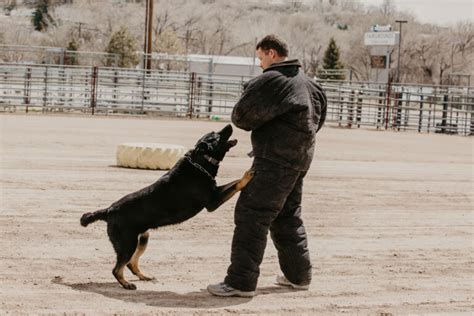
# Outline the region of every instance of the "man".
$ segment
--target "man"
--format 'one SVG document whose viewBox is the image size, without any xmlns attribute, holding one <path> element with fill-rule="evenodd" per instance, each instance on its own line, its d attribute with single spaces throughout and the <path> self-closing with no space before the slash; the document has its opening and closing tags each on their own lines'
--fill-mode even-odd
<svg viewBox="0 0 474 316">
<path fill-rule="evenodd" d="M 288 45 L 275 35 L 268 35 L 259 42 L 256 47 L 263 74 L 245 83 L 243 94 L 235 106 L 232 115 L 232 122 L 238 127 L 252 132 L 251 136 L 254 159 L 252 168 L 255 172 L 254 179 L 242 190 L 235 209 L 235 229 L 232 244 L 231 262 L 224 282 L 208 286 L 208 290 L 212 295 L 250 297 L 254 296 L 259 274 L 259 269 L 266 245 L 268 230 L 278 252 L 279 263 L 284 276 L 277 277 L 277 284 L 288 286 L 298 289 L 308 289 L 311 279 L 311 266 L 305 229 L 301 217 L 301 205 L 303 180 L 313 158 L 316 134 L 323 124 L 326 116 L 326 97 L 321 87 L 303 73 L 298 60 L 288 60 Z"/>
</svg>

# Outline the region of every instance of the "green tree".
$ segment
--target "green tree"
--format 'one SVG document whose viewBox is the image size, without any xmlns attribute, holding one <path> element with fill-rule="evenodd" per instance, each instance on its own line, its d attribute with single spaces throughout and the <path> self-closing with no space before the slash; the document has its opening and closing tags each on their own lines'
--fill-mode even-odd
<svg viewBox="0 0 474 316">
<path fill-rule="evenodd" d="M 40 0 L 37 4 L 34 13 L 33 11 L 32 22 L 36 31 L 45 32 L 50 25 L 56 25 L 54 20 L 53 18 L 49 13 L 50 1 L 48 0 Z"/>
<path fill-rule="evenodd" d="M 136 53 L 137 49 L 137 43 L 135 39 L 129 31 L 127 27 L 122 26 L 119 31 L 115 32 L 111 37 L 107 46 L 106 52 L 110 54 L 116 54 L 120 55 L 118 65 L 120 67 L 134 67 L 139 61 L 138 57 Z M 106 64 L 108 66 L 114 66 L 114 60 L 108 57 Z"/>
<path fill-rule="evenodd" d="M 345 80 L 345 75 L 337 71 L 343 69 L 343 65 L 340 60 L 340 53 L 335 41 L 334 38 L 331 38 L 328 46 L 324 54 L 323 61 L 323 71 L 320 77 L 324 79 L 339 80 Z"/>
<path fill-rule="evenodd" d="M 79 65 L 76 52 L 78 51 L 79 46 L 75 39 L 73 37 L 66 48 L 67 52 L 66 57 L 64 63 L 67 65 Z"/>
<path fill-rule="evenodd" d="M 183 46 L 181 41 L 178 36 L 171 28 L 167 28 L 155 37 L 153 48 L 154 52 L 170 54 L 182 54 L 186 52 Z M 186 64 L 182 62 L 175 61 L 169 60 L 163 60 L 158 62 L 158 67 L 162 69 L 171 70 L 183 70 L 186 68 Z"/>
</svg>

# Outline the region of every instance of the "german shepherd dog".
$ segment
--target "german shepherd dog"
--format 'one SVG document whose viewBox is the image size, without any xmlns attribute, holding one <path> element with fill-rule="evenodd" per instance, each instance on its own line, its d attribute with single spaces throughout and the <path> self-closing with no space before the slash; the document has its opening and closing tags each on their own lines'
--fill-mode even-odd
<svg viewBox="0 0 474 316">
<path fill-rule="evenodd" d="M 175 164 L 173 168 L 154 183 L 140 190 L 125 196 L 107 208 L 84 214 L 79 221 L 83 227 L 98 220 L 107 221 L 107 233 L 117 255 L 116 264 L 112 272 L 119 283 L 126 289 L 135 290 L 137 286 L 124 280 L 123 272 L 126 265 L 140 280 L 154 280 L 142 274 L 138 267 L 138 259 L 145 251 L 149 237 L 148 230 L 168 225 L 178 224 L 194 216 L 205 208 L 211 213 L 236 193 L 246 186 L 253 176 L 253 171 L 247 171 L 242 178 L 222 186 L 217 186 L 215 179 L 219 167 L 219 163 L 230 149 L 237 144 L 237 139 L 229 140 L 233 130 L 231 125 L 227 125 L 220 132 L 211 132 L 205 135 L 198 141 L 193 149 L 189 151 Z"/>
</svg>

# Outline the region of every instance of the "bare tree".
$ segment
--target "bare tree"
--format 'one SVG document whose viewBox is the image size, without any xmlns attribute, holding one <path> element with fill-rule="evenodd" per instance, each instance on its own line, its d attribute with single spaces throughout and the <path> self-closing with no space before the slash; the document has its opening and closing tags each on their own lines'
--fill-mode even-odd
<svg viewBox="0 0 474 316">
<path fill-rule="evenodd" d="M 196 33 L 199 29 L 197 26 L 201 19 L 201 17 L 200 16 L 190 15 L 185 20 L 182 26 L 178 27 L 178 31 L 182 31 L 183 32 L 183 36 L 186 54 L 189 53 L 189 50 L 192 43 L 194 39 L 194 37 Z"/>
<path fill-rule="evenodd" d="M 395 11 L 395 6 L 393 2 L 393 0 L 383 0 L 383 2 L 381 6 L 381 11 L 384 16 L 388 16 L 388 17 L 392 16 Z"/>
<path fill-rule="evenodd" d="M 168 29 L 173 29 L 174 31 L 176 27 L 174 23 L 171 19 L 171 17 L 169 13 L 168 8 L 164 8 L 162 11 L 161 9 L 159 13 L 156 17 L 156 23 L 154 23 L 153 28 L 153 32 L 155 37 L 157 37 L 161 35 L 164 31 Z"/>
<path fill-rule="evenodd" d="M 334 37 L 340 48 L 341 60 L 345 67 L 352 70 L 356 79 L 370 80 L 370 67 L 369 50 L 363 43 L 363 34 L 369 30 L 372 24 L 392 24 L 395 16 L 409 21 L 404 32 L 401 65 L 402 82 L 434 83 L 445 82 L 449 73 L 474 73 L 474 23 L 466 22 L 450 27 L 440 27 L 428 24 L 420 24 L 409 14 L 397 11 L 393 0 L 385 0 L 379 7 L 367 7 L 358 2 L 350 0 L 316 0 L 297 5 L 276 5 L 269 2 L 241 2 L 206 0 L 155 0 L 155 13 L 153 35 L 155 52 L 166 52 L 170 54 L 192 54 L 190 53 L 233 55 L 252 57 L 255 53 L 255 39 L 270 33 L 277 33 L 288 41 L 291 57 L 299 58 L 306 72 L 313 75 L 321 65 L 323 47 L 327 46 L 330 37 Z M 0 19 L 0 28 L 3 32 L 4 44 L 66 47 L 72 37 L 77 38 L 81 50 L 104 51 L 111 36 L 125 25 L 136 42 L 138 51 L 143 42 L 145 11 L 145 0 L 129 0 L 125 1 L 107 0 L 96 1 L 92 0 L 51 0 L 55 5 L 55 16 L 58 22 L 56 27 L 48 29 L 44 32 L 33 32 L 27 17 L 16 16 Z M 18 10 L 27 10 L 25 6 L 36 4 L 33 0 L 16 1 Z M 18 53 L 8 60 L 28 60 L 32 57 L 24 53 Z M 347 29 L 340 29 L 337 25 L 347 25 Z"/>
</svg>

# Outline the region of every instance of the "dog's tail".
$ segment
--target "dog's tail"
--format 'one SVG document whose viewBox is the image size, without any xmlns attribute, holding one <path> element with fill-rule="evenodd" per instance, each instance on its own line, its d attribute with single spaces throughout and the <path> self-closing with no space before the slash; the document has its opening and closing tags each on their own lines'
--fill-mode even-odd
<svg viewBox="0 0 474 316">
<path fill-rule="evenodd" d="M 85 227 L 94 222 L 98 220 L 108 221 L 107 220 L 108 208 L 104 209 L 103 209 L 93 212 L 84 213 L 81 218 L 80 221 L 81 225 Z"/>
</svg>

